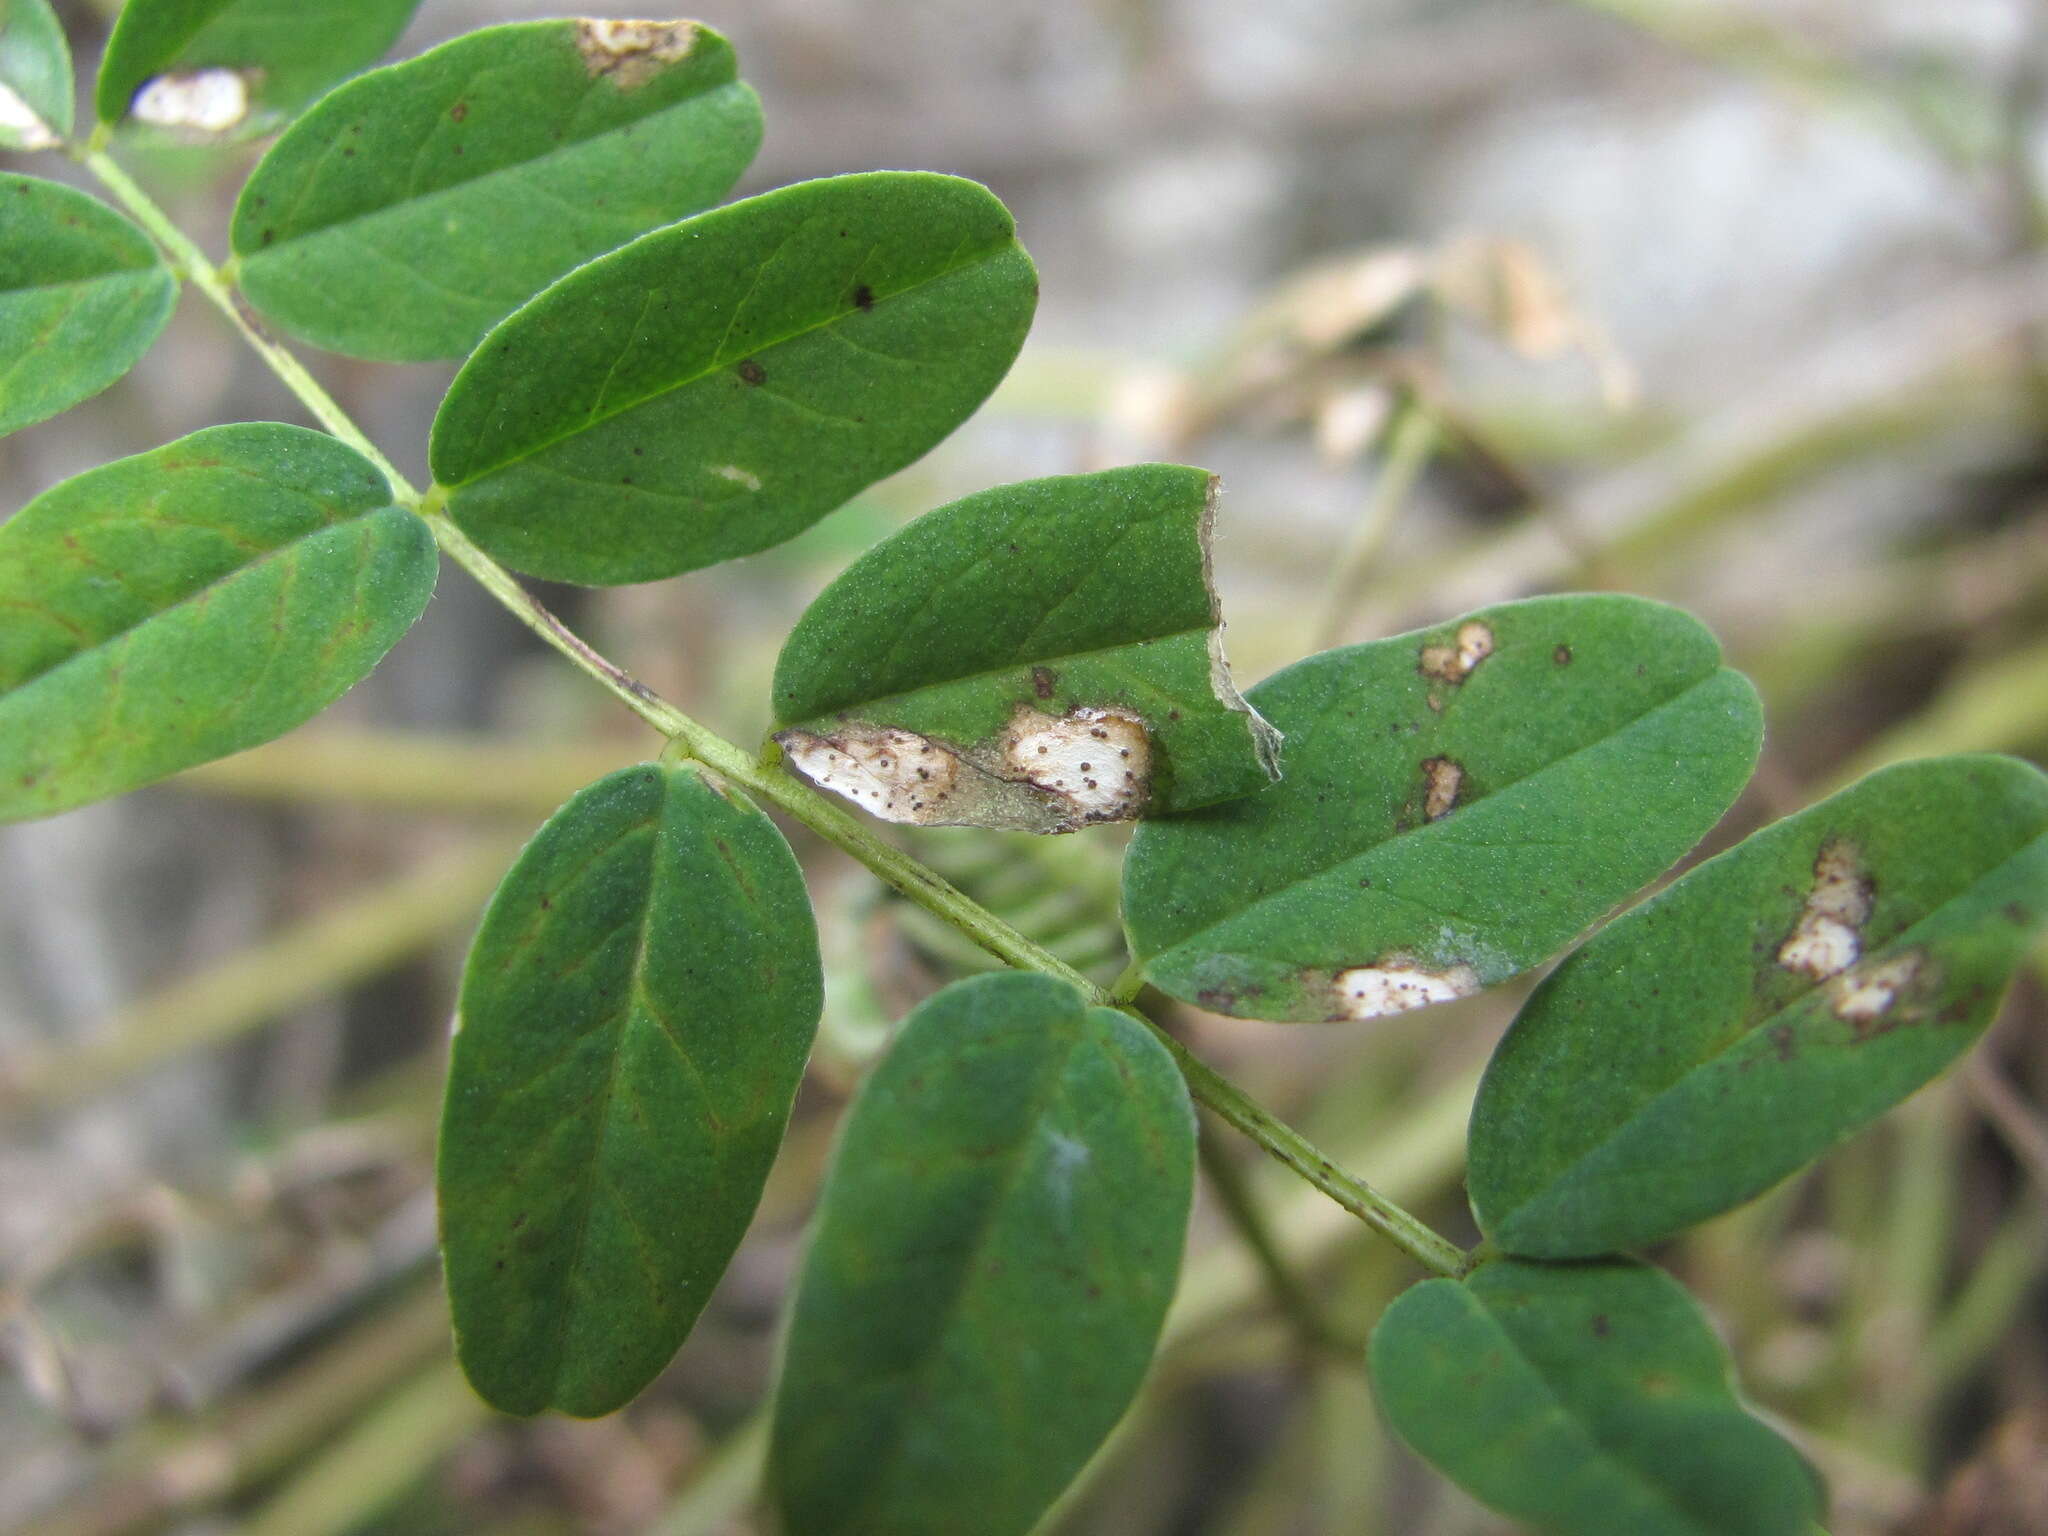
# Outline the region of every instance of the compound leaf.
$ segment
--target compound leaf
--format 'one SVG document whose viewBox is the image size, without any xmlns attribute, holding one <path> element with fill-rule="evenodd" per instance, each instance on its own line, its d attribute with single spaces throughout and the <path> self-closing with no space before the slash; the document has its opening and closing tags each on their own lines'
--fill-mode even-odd
<svg viewBox="0 0 2048 1536">
<path fill-rule="evenodd" d="M 371 65 L 392 46 L 416 9 L 419 0 L 126 0 L 112 30 L 97 79 L 95 101 L 98 119 L 110 125 L 131 121 L 183 138 L 236 139 L 269 131 L 335 83 Z"/>
<path fill-rule="evenodd" d="M 146 235 L 121 215 L 80 191 L 38 178 L 0 173 L 0 436 L 55 415 L 101 391 L 122 377 L 152 344 L 176 306 L 177 282 Z"/>
<path fill-rule="evenodd" d="M 649 764 L 614 773 L 576 795 L 540 830 L 494 895 L 465 968 L 437 1160 L 444 1263 L 461 1364 L 478 1393 L 506 1412 L 597 1415 L 619 1408 L 661 1371 L 686 1336 L 744 1233 L 779 1145 L 822 1007 L 821 960 L 800 869 L 777 829 L 758 810 L 698 770 Z"/>
<path fill-rule="evenodd" d="M 1691 848 L 1732 802 L 1751 772 L 1761 740 L 1760 708 L 1747 680 L 1721 667 L 1714 639 L 1686 614 L 1636 598 L 1583 594 L 1510 603 L 1431 630 L 1313 656 L 1261 683 L 1247 699 L 1286 736 L 1285 777 L 1271 791 L 1187 815 L 1140 826 L 1125 864 L 1124 909 L 1135 952 L 1151 981 L 1169 994 L 1228 1015 L 1286 1021 L 1366 1019 L 1465 995 L 1540 963 Z"/>
<path fill-rule="evenodd" d="M 291 127 L 260 163 L 239 199 L 231 231 L 243 289 L 259 308 L 293 334 L 351 356 L 401 361 L 462 356 L 504 316 L 567 271 L 650 230 L 712 206 L 729 190 L 758 147 L 762 124 L 755 94 L 736 79 L 734 53 L 725 39 L 695 23 L 554 20 L 495 27 L 461 37 L 410 61 L 375 71 L 334 91 Z"/>
<path fill-rule="evenodd" d="M 1046 832 L 1211 804 L 1264 788 L 1277 776 L 1278 736 L 1237 696 L 1221 657 L 1218 609 L 1207 571 L 1215 481 L 1202 469 L 1147 465 L 1000 487 L 932 511 L 869 551 L 812 603 L 785 644 L 775 674 L 776 738 L 793 768 L 887 820 L 925 824 L 973 824 Z"/>
<path fill-rule="evenodd" d="M 1028 1531 L 1115 1424 L 1141 1382 L 1173 1289 L 1191 1201 L 1194 1125 L 1186 1090 L 1167 1052 L 1128 1016 L 1088 1005 L 1072 987 L 1048 977 L 1008 972 L 957 983 L 921 1005 L 859 1096 L 842 1135 L 795 1303 L 772 1430 L 770 1483 L 791 1532 L 1007 1536 Z"/>
<path fill-rule="evenodd" d="M 659 578 L 765 548 L 793 536 L 873 482 L 919 458 L 971 414 L 1010 367 L 1035 308 L 1036 278 L 1004 207 L 978 184 L 933 174 L 881 172 L 802 183 L 662 228 L 569 274 L 495 328 L 457 376 L 434 423 L 430 459 L 451 516 L 485 549 L 513 568 L 552 579 L 605 585 Z"/>
<path fill-rule="evenodd" d="M 58 147 L 71 132 L 74 113 L 72 62 L 64 32 L 47 0 L 0 0 L 0 149 L 31 151 Z"/>
<path fill-rule="evenodd" d="M 1490 1063 L 1472 1118 L 1470 1191 L 1483 1228 L 1502 1248 L 1539 1257 L 1589 1255 L 1647 1244 L 1749 1199 L 1867 1124 L 1932 1078 L 1979 1038 L 2048 910 L 2048 777 L 2010 757 L 1958 757 L 1899 764 L 1758 833 L 1615 922 L 1566 961 L 1533 996 Z"/>
<path fill-rule="evenodd" d="M 1744 1410 L 1733 1389 L 1728 1357 L 1687 1293 L 1661 1271 L 1627 1261 L 1557 1267 L 1501 1260 L 1481 1267 L 1463 1282 L 1435 1279 L 1407 1290 L 1382 1317 L 1371 1340 L 1370 1369 L 1381 1409 L 1407 1443 L 1467 1491 L 1509 1517 L 1555 1536 L 1809 1536 L 1822 1510 L 1816 1478 L 1790 1445 Z"/>
<path fill-rule="evenodd" d="M 72 478 L 40 496 L 0 528 L 0 821 L 45 815 L 121 792 L 279 736 L 314 715 L 363 678 L 420 614 L 432 592 L 438 563 L 432 537 L 419 517 L 393 504 L 384 478 L 356 452 L 324 434 L 278 424 L 243 424 L 210 429 Z"/>
</svg>

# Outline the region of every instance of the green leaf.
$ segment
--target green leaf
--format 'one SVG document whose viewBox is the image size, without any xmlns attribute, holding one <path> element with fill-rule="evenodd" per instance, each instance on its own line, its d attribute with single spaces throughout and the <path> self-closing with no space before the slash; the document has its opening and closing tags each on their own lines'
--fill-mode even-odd
<svg viewBox="0 0 2048 1536">
<path fill-rule="evenodd" d="M 576 795 L 534 838 L 493 898 L 466 966 L 441 1128 L 438 1173 L 445 1272 L 461 1363 L 476 1391 L 505 1412 L 601 1415 L 622 1406 L 663 1369 L 691 1328 L 745 1231 L 778 1148 L 823 1006 L 817 938 L 799 867 L 781 835 L 759 811 L 700 770 L 648 764 L 614 773 Z"/>
<path fill-rule="evenodd" d="M 794 536 L 862 489 L 919 458 L 971 414 L 1010 367 L 1035 308 L 1036 277 L 1003 206 L 980 185 L 944 176 L 890 171 L 801 183 L 654 232 L 571 273 L 493 330 L 456 378 L 432 428 L 431 461 L 453 519 L 486 550 L 515 569 L 551 579 L 606 585 L 660 578 L 766 548 Z"/>
<path fill-rule="evenodd" d="M 724 38 L 693 23 L 556 20 L 502 26 L 466 35 L 409 62 L 375 71 L 336 90 L 296 123 L 260 163 L 238 201 L 231 233 L 242 288 L 255 305 L 289 331 L 326 348 L 359 357 L 404 361 L 462 356 L 497 322 L 563 273 L 648 231 L 713 205 L 727 193 L 760 144 L 761 115 L 754 93 L 736 80 L 734 54 Z"/>
<path fill-rule="evenodd" d="M 0 173 L 0 436 L 55 415 L 107 388 L 133 366 L 165 326 L 177 300 L 177 282 L 146 235 L 122 216 L 82 192 L 38 178 Z"/>
<path fill-rule="evenodd" d="M 277 737 L 318 713 L 364 676 L 418 617 L 432 593 L 438 563 L 431 535 L 419 517 L 394 505 L 383 477 L 353 450 L 323 434 L 274 423 L 213 428 L 63 481 L 0 527 L 0 821 L 45 815 L 118 793 Z"/>
<path fill-rule="evenodd" d="M 1511 1518 L 1557 1536 L 1809 1536 L 1822 1509 L 1816 1478 L 1791 1446 L 1744 1410 L 1733 1389 L 1729 1359 L 1689 1296 L 1663 1272 L 1627 1261 L 1557 1267 L 1502 1260 L 1482 1267 L 1464 1281 L 1433 1280 L 1407 1290 L 1386 1312 L 1371 1337 L 1370 1366 L 1381 1409 L 1407 1443 L 1467 1491 Z"/>
<path fill-rule="evenodd" d="M 1138 1024 L 1049 977 L 1011 972 L 956 983 L 921 1005 L 861 1092 L 842 1133 L 795 1302 L 772 1430 L 770 1484 L 790 1532 L 1009 1536 L 1029 1530 L 1113 1427 L 1143 1379 L 1174 1286 L 1190 1208 L 1194 1139 L 1192 1109 L 1171 1058 Z"/>
<path fill-rule="evenodd" d="M 126 0 L 109 38 L 94 96 L 99 120 L 109 125 L 130 121 L 185 139 L 241 138 L 269 131 L 334 84 L 374 63 L 397 41 L 419 0 Z"/>
<path fill-rule="evenodd" d="M 1541 1257 L 1588 1255 L 1647 1244 L 1750 1199 L 1907 1097 L 1977 1041 L 2048 910 L 2048 777 L 2013 758 L 1959 757 L 1899 764 L 1758 833 L 1612 924 L 1559 967 L 1531 999 L 1491 1062 L 1472 1116 L 1470 1190 L 1482 1226 L 1501 1247 Z"/>
<path fill-rule="evenodd" d="M 58 147 L 71 132 L 74 113 L 72 63 L 65 35 L 47 0 L 0 0 L 0 149 L 31 151 Z"/>
<path fill-rule="evenodd" d="M 1638 599 L 1594 594 L 1504 604 L 1432 630 L 1313 656 L 1251 689 L 1247 699 L 1286 736 L 1285 778 L 1266 794 L 1140 827 L 1125 865 L 1124 909 L 1135 952 L 1152 982 L 1171 995 L 1232 1016 L 1295 1021 L 1365 1019 L 1466 995 L 1540 963 L 1691 848 L 1741 791 L 1759 751 L 1762 722 L 1753 688 L 1721 665 L 1714 639 L 1686 614 Z"/>
<path fill-rule="evenodd" d="M 1222 660 L 1218 609 L 1207 571 L 1215 481 L 1200 469 L 1148 465 L 1000 487 L 935 510 L 870 550 L 811 604 L 784 646 L 773 683 L 780 744 L 793 768 L 886 820 L 922 824 L 970 824 L 1046 832 L 1202 806 L 1263 789 L 1278 775 L 1278 737 L 1238 696 Z"/>
</svg>

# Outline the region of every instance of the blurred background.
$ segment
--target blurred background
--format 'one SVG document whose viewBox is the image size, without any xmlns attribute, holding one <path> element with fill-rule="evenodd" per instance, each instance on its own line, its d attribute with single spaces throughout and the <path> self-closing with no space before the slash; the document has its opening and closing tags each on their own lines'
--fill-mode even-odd
<svg viewBox="0 0 2048 1536">
<path fill-rule="evenodd" d="M 1241 684 L 1310 651 L 1559 587 L 1626 589 L 1693 607 L 1765 691 L 1771 731 L 1762 772 L 1707 852 L 1894 757 L 2048 745 L 2048 7 L 2030 0 L 701 0 L 766 101 L 767 144 L 742 193 L 842 170 L 927 167 L 982 179 L 1010 204 L 1044 277 L 1035 335 L 992 405 L 926 461 L 776 551 L 673 582 L 546 598 L 655 687 L 740 741 L 758 740 L 775 648 L 801 606 L 857 551 L 926 507 L 996 482 L 1158 457 L 1202 464 L 1226 477 L 1216 562 Z M 470 1396 L 451 1360 L 433 1253 L 431 1151 L 455 973 L 478 909 L 521 839 L 574 788 L 656 743 L 450 569 L 430 614 L 342 706 L 284 742 L 141 794 L 0 835 L 0 1531 L 56 1533 L 749 1533 L 780 1306 L 841 1108 L 909 1005 L 985 961 L 828 849 L 799 837 L 825 939 L 831 999 L 812 1074 L 750 1239 L 672 1370 L 628 1412 L 602 1422 L 500 1420 Z M 2048 1532 L 2048 956 L 2040 957 L 1975 1057 L 1811 1173 L 1656 1254 L 1696 1290 L 1736 1353 L 1748 1391 L 1831 1479 L 1836 1534 Z M 1411 1267 L 1348 1218 L 1226 1137 L 1217 1143 L 1161 1359 L 1127 1423 L 1047 1526 L 1064 1534 L 1477 1536 L 1506 1529 L 1412 1461 L 1376 1420 L 1357 1345 Z M 1340 1158 L 1465 1241 L 1460 1140 L 1477 1070 L 1523 994 L 1517 988 L 1357 1030 L 1177 1017 L 1187 1039 Z M 0 516 L 75 471 L 223 420 L 302 417 L 205 304 L 192 297 L 134 375 L 84 408 L 0 442 Z M 990 905 L 1085 969 L 1117 973 L 1116 831 L 1053 839 L 923 833 L 915 847 Z M 316 371 L 411 475 L 450 371 L 313 359 Z M 133 161 L 216 254 L 249 151 Z M 403 53 L 491 22 L 559 12 L 530 0 L 426 0 Z M 1259 1209 L 1300 1283 L 1271 1287 L 1219 1213 L 1218 1189 Z M 60 5 L 89 68 L 113 0 Z"/>
</svg>

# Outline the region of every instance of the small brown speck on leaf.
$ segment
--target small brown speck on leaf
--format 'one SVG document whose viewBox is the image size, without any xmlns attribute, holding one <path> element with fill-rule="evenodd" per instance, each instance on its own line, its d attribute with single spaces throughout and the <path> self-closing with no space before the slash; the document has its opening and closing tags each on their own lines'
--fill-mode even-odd
<svg viewBox="0 0 2048 1536">
<path fill-rule="evenodd" d="M 737 374 L 749 386 L 758 386 L 766 382 L 767 374 L 765 368 L 756 360 L 749 358 L 741 361 L 737 366 Z"/>
</svg>

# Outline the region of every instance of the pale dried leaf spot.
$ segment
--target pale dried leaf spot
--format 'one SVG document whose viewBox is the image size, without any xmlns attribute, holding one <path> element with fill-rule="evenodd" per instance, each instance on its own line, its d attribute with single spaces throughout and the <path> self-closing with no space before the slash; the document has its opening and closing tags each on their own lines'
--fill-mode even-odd
<svg viewBox="0 0 2048 1536">
<path fill-rule="evenodd" d="M 898 729 L 855 725 L 823 737 L 798 730 L 785 731 L 776 737 L 790 765 L 817 786 L 840 795 L 881 819 L 902 824 L 927 825 L 946 823 L 951 817 L 950 804 L 962 767 L 956 754 L 915 733 Z"/>
<path fill-rule="evenodd" d="M 210 68 L 188 73 L 168 73 L 151 78 L 135 93 L 130 114 L 139 122 L 164 129 L 219 134 L 238 126 L 248 115 L 250 107 L 249 84 L 243 73 L 225 68 Z"/>
<path fill-rule="evenodd" d="M 1425 760 L 1422 766 L 1425 778 L 1425 818 L 1432 822 L 1441 819 L 1457 807 L 1465 778 L 1465 772 L 1461 765 L 1449 757 L 1437 756 Z"/>
<path fill-rule="evenodd" d="M 1479 665 L 1494 652 L 1494 637 L 1490 626 L 1473 619 L 1460 626 L 1453 643 L 1422 647 L 1418 667 L 1425 677 L 1455 686 L 1463 683 Z"/>
<path fill-rule="evenodd" d="M 1336 973 L 1333 984 L 1337 1019 L 1356 1021 L 1376 1019 L 1470 996 L 1481 990 L 1477 974 L 1470 966 L 1459 964 L 1440 970 L 1430 970 L 1408 956 L 1392 955 L 1375 965 L 1355 967 Z"/>
<path fill-rule="evenodd" d="M 690 55 L 700 32 L 696 23 L 686 21 L 612 20 L 586 19 L 576 22 L 577 48 L 591 77 L 609 77 L 620 89 L 632 90 Z"/>
<path fill-rule="evenodd" d="M 763 483 L 759 476 L 751 471 L 735 465 L 724 465 L 715 467 L 714 473 L 722 478 L 739 485 L 751 492 L 760 492 Z"/>
<path fill-rule="evenodd" d="M 1024 707 L 1011 719 L 1000 772 L 1006 777 L 1021 779 L 1054 795 L 1071 807 L 1078 822 L 1122 820 L 1137 815 L 1151 789 L 1151 751 L 1148 730 L 1137 717 L 1118 710 L 1079 707 L 1058 718 Z"/>
<path fill-rule="evenodd" d="M 1814 883 L 1795 928 L 1778 950 L 1777 963 L 1783 968 L 1805 974 L 1818 982 L 1838 975 L 1856 963 L 1862 952 L 1862 928 L 1872 911 L 1872 885 L 1861 869 L 1857 848 L 1842 839 L 1831 839 L 1820 848 L 1814 864 Z"/>
<path fill-rule="evenodd" d="M 27 151 L 55 148 L 61 144 L 61 140 L 39 114 L 11 88 L 0 82 L 0 140 Z"/>
<path fill-rule="evenodd" d="M 1892 959 L 1834 977 L 1828 989 L 1831 1010 L 1843 1021 L 1859 1027 L 1873 1024 L 1889 1013 L 1900 997 L 1919 978 L 1925 957 L 1918 951 L 1909 951 Z"/>
</svg>

